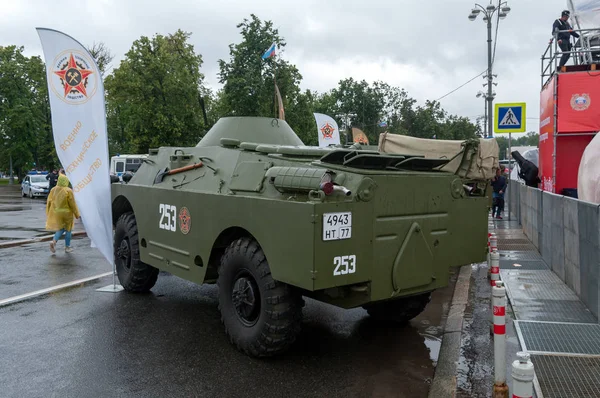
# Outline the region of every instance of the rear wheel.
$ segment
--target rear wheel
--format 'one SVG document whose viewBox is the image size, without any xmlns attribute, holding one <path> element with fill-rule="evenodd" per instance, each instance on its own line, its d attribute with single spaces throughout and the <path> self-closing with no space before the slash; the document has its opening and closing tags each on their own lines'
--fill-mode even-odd
<svg viewBox="0 0 600 398">
<path fill-rule="evenodd" d="M 404 324 L 424 311 L 431 298 L 431 293 L 423 294 L 401 298 L 389 301 L 373 303 L 362 307 L 366 309 L 370 316 L 376 320 L 392 322 Z"/>
<path fill-rule="evenodd" d="M 219 309 L 221 313 L 221 320 L 232 344 L 247 354 L 258 357 L 275 355 L 287 350 L 295 340 L 300 330 L 303 301 L 301 295 L 290 286 L 273 279 L 264 253 L 256 241 L 250 238 L 240 238 L 229 245 L 222 257 L 217 283 L 219 290 Z"/>
<path fill-rule="evenodd" d="M 147 264 L 143 263 L 140 259 L 138 235 L 138 231 L 136 221 L 133 212 L 127 212 L 120 216 L 115 226 L 114 243 L 114 258 L 118 277 L 121 284 L 125 290 L 133 292 L 146 292 L 150 290 L 157 281 L 159 270 Z"/>
</svg>

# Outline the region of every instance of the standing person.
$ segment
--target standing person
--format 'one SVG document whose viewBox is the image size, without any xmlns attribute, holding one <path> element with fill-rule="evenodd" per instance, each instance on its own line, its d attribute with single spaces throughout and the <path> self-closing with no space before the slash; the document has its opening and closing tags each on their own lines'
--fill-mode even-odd
<svg viewBox="0 0 600 398">
<path fill-rule="evenodd" d="M 58 177 L 58 174 L 56 169 L 52 169 L 54 170 L 50 173 L 46 175 L 46 178 L 49 182 L 49 191 L 50 191 L 56 186 Z"/>
<path fill-rule="evenodd" d="M 572 46 L 570 40 L 571 35 L 577 38 L 581 37 L 578 33 L 574 32 L 571 26 L 568 22 L 570 15 L 570 11 L 564 10 L 561 15 L 561 18 L 555 20 L 553 24 L 553 30 L 552 34 L 556 39 L 560 48 L 564 52 L 571 51 Z M 570 57 L 570 53 L 564 53 L 561 57 L 559 64 L 559 68 L 565 65 Z M 565 30 L 569 32 L 562 32 L 558 33 L 558 31 L 565 31 Z"/>
<path fill-rule="evenodd" d="M 71 188 L 69 188 L 69 179 L 62 173 L 58 178 L 57 184 L 48 195 L 46 210 L 47 219 L 46 222 L 46 230 L 55 231 L 55 234 L 50 246 L 51 253 L 55 253 L 55 247 L 57 242 L 64 233 L 65 235 L 65 252 L 70 254 L 73 250 L 70 246 L 71 238 L 71 234 L 74 224 L 74 219 L 80 219 L 80 214 L 74 198 L 74 194 Z"/>
<path fill-rule="evenodd" d="M 504 194 L 507 186 L 507 182 L 506 177 L 503 176 L 501 170 L 497 168 L 496 172 L 496 176 L 492 179 L 491 184 L 493 188 L 493 197 L 492 218 L 502 219 L 501 215 L 504 209 Z"/>
</svg>

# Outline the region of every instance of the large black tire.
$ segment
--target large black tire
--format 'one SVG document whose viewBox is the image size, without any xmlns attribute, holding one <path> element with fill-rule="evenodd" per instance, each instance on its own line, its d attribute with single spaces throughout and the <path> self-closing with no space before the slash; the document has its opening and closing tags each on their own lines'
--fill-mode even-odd
<svg viewBox="0 0 600 398">
<path fill-rule="evenodd" d="M 288 285 L 274 280 L 263 251 L 255 240 L 248 238 L 240 238 L 230 244 L 222 257 L 217 282 L 219 293 L 219 308 L 223 325 L 230 340 L 239 350 L 249 355 L 257 357 L 272 356 L 284 352 L 295 340 L 300 331 L 303 301 L 300 293 Z"/>
<path fill-rule="evenodd" d="M 424 294 L 416 295 L 383 302 L 375 303 L 363 306 L 372 318 L 379 321 L 393 322 L 402 324 L 406 323 L 424 311 L 431 298 L 431 293 L 426 293 Z"/>
<path fill-rule="evenodd" d="M 143 263 L 140 259 L 138 232 L 136 221 L 133 212 L 128 212 L 121 215 L 118 220 L 115 227 L 114 242 L 114 256 L 118 278 L 123 288 L 127 291 L 139 293 L 149 291 L 157 281 L 159 270 L 147 264 Z"/>
</svg>

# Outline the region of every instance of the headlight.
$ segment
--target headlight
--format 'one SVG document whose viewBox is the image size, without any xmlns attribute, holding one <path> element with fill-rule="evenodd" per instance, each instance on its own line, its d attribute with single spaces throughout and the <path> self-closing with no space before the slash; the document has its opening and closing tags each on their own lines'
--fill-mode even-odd
<svg viewBox="0 0 600 398">
<path fill-rule="evenodd" d="M 31 186 L 32 191 L 38 192 L 42 192 L 44 189 L 44 188 L 32 186 L 32 188 Z"/>
</svg>

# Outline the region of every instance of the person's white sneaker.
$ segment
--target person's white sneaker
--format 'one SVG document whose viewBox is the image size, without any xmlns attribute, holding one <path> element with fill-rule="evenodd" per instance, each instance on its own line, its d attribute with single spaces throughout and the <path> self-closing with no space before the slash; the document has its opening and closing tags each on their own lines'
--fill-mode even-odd
<svg viewBox="0 0 600 398">
<path fill-rule="evenodd" d="M 73 248 L 71 247 L 66 247 L 65 250 L 66 253 L 69 253 L 73 252 Z"/>
<path fill-rule="evenodd" d="M 52 241 L 50 243 L 50 251 L 53 253 L 55 253 L 55 246 L 56 242 Z"/>
</svg>

